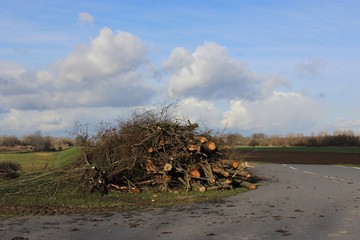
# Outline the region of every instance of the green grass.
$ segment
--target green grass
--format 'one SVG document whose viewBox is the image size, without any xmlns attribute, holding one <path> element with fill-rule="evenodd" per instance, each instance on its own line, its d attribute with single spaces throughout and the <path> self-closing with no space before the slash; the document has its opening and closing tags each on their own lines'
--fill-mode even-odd
<svg viewBox="0 0 360 240">
<path fill-rule="evenodd" d="M 306 152 L 330 152 L 337 153 L 335 152 L 342 153 L 360 153 L 360 147 L 353 146 L 351 147 L 302 147 L 304 146 L 296 147 L 291 147 L 293 146 L 287 147 L 267 146 L 258 146 L 254 147 L 246 146 L 238 146 L 240 147 L 236 147 L 236 149 L 256 151 L 279 151 Z"/>
<path fill-rule="evenodd" d="M 58 152 L 32 153 L 0 153 L 0 160 L 10 160 L 21 164 L 23 172 L 19 178 L 11 180 L 0 180 L 0 215 L 58 214 L 79 213 L 93 213 L 97 211 L 119 211 L 131 209 L 179 205 L 207 201 L 212 201 L 237 194 L 248 190 L 242 188 L 234 190 L 220 191 L 208 191 L 204 193 L 192 192 L 187 193 L 181 190 L 172 192 L 160 193 L 150 189 L 146 189 L 138 194 L 112 192 L 103 196 L 98 193 L 88 193 L 80 184 L 80 177 L 83 170 L 76 168 L 69 167 L 72 161 L 78 157 L 81 152 L 81 148 L 71 148 L 64 151 Z"/>
<path fill-rule="evenodd" d="M 60 192 L 55 196 L 27 195 L 0 197 L 0 215 L 18 215 L 41 214 L 55 214 L 82 213 L 102 211 L 120 211 L 143 208 L 150 208 L 183 205 L 200 202 L 215 201 L 219 200 L 225 197 L 230 197 L 242 192 L 247 191 L 241 188 L 233 190 L 221 191 L 208 191 L 203 193 L 193 192 L 188 193 L 179 191 L 177 192 L 156 192 L 152 190 L 145 190 L 138 194 L 123 193 L 111 192 L 107 195 L 102 196 L 97 193 L 87 193 L 75 191 L 71 188 Z"/>
<path fill-rule="evenodd" d="M 71 160 L 75 159 L 81 152 L 79 148 L 73 147 L 63 151 L 51 152 L 12 152 L 0 153 L 0 161 L 10 161 L 15 162 L 20 164 L 22 168 L 21 168 L 23 172 L 29 172 L 38 171 L 64 166 L 71 162 Z"/>
<path fill-rule="evenodd" d="M 19 163 L 21 166 L 22 171 L 27 172 L 42 170 L 47 168 L 48 164 L 48 163 L 52 157 L 52 153 L 45 152 L 37 153 L 28 152 L 30 153 L 0 153 L 0 161 L 13 161 L 11 162 Z"/>
<path fill-rule="evenodd" d="M 56 184 L 46 185 L 40 189 L 34 186 L 34 182 L 25 182 L 18 184 L 20 180 L 11 180 L 7 186 L 1 185 L 6 181 L 0 182 L 0 215 L 23 215 L 44 214 L 48 215 L 57 214 L 84 213 L 91 213 L 107 211 L 119 211 L 143 208 L 150 208 L 189 204 L 192 203 L 210 201 L 216 201 L 222 198 L 232 196 L 248 190 L 241 188 L 233 190 L 219 191 L 214 190 L 202 193 L 196 192 L 186 192 L 182 190 L 170 192 L 159 192 L 149 189 L 144 189 L 140 194 L 111 192 L 105 196 L 98 193 L 91 193 L 78 189 L 79 180 L 75 179 L 71 179 L 68 183 L 57 186 Z M 37 185 L 52 181 L 62 174 L 54 174 L 35 181 Z M 9 188 L 11 188 L 11 194 L 9 194 Z M 29 192 L 23 191 L 31 189 Z"/>
<path fill-rule="evenodd" d="M 66 166 L 67 165 L 72 161 L 81 155 L 81 148 L 75 147 L 73 147 L 66 150 L 54 153 L 49 161 L 48 165 L 48 169 L 49 169 Z"/>
</svg>

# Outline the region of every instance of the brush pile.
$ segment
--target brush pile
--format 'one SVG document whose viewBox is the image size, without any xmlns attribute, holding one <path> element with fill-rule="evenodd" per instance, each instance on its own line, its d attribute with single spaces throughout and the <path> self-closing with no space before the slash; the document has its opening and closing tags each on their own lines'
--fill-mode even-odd
<svg viewBox="0 0 360 240">
<path fill-rule="evenodd" d="M 202 192 L 215 189 L 230 189 L 236 186 L 245 187 L 249 189 L 256 189 L 255 185 L 249 182 L 251 176 L 247 170 L 248 163 L 232 159 L 227 159 L 222 156 L 214 139 L 207 133 L 197 134 L 198 124 L 189 122 L 181 122 L 163 119 L 148 112 L 144 114 L 137 115 L 129 121 L 121 123 L 118 127 L 102 127 L 92 145 L 85 150 L 82 157 L 82 162 L 86 164 L 82 182 L 91 191 L 99 191 L 105 194 L 110 190 L 139 193 L 143 187 L 154 187 L 161 191 L 171 191 L 177 189 L 192 190 Z"/>
</svg>

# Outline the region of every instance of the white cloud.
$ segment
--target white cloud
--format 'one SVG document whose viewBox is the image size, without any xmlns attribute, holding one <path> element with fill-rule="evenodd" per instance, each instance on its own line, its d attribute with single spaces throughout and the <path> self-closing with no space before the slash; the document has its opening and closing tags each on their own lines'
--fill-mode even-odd
<svg viewBox="0 0 360 240">
<path fill-rule="evenodd" d="M 323 117 L 326 113 L 323 107 L 305 95 L 293 92 L 276 92 L 276 91 L 265 98 L 254 101 L 243 99 L 234 99 L 227 103 L 223 101 L 220 103 L 216 101 L 203 100 L 191 97 L 179 101 L 177 110 L 180 117 L 184 117 L 192 122 L 197 122 L 211 129 L 220 130 L 224 129 L 231 132 L 234 130 L 247 133 L 256 132 L 263 132 L 267 134 L 285 134 L 293 132 L 300 132 L 305 134 L 309 134 L 322 130 L 319 124 Z M 226 112 L 225 108 L 229 108 Z"/>
<path fill-rule="evenodd" d="M 148 63 L 146 48 L 140 39 L 129 33 L 119 31 L 115 33 L 110 29 L 106 27 L 100 30 L 99 36 L 92 40 L 90 46 L 79 46 L 68 56 L 58 64 L 60 75 L 65 78 L 65 80 L 73 82 L 90 81 L 97 80 L 102 77 L 109 77 L 135 70 L 143 64 Z"/>
<path fill-rule="evenodd" d="M 12 62 L 0 61 L 0 79 L 17 78 L 21 77 L 26 71 L 22 66 L 16 63 Z"/>
<path fill-rule="evenodd" d="M 90 128 L 103 121 L 108 121 L 112 123 L 121 116 L 118 114 L 123 113 L 123 114 L 131 112 L 133 108 L 129 108 L 117 107 L 118 108 L 106 107 L 97 108 L 91 107 L 93 108 L 59 108 L 55 110 L 42 110 L 44 111 L 32 110 L 25 111 L 12 109 L 6 114 L 0 114 L 1 119 L 0 123 L 1 135 L 7 135 L 16 134 L 22 136 L 22 135 L 32 133 L 37 130 L 41 130 L 45 134 L 68 135 L 73 129 L 77 121 L 83 124 L 89 124 Z"/>
<path fill-rule="evenodd" d="M 73 127 L 75 121 L 86 122 L 90 121 L 95 122 L 113 120 L 117 114 L 139 106 L 146 106 L 160 90 L 166 87 L 169 97 L 179 97 L 178 113 L 192 121 L 213 129 L 229 128 L 230 130 L 272 133 L 281 133 L 298 132 L 309 133 L 318 131 L 318 120 L 323 118 L 323 108 L 307 96 L 294 92 L 280 92 L 277 88 L 288 84 L 281 76 L 267 76 L 258 74 L 250 70 L 244 62 L 230 56 L 226 48 L 213 43 L 206 43 L 192 52 L 180 47 L 174 49 L 169 58 L 163 61 L 163 69 L 170 74 L 168 86 L 162 86 L 148 76 L 154 76 L 157 70 L 149 60 L 146 47 L 142 40 L 127 32 L 113 31 L 105 26 L 94 39 L 87 44 L 77 46 L 65 58 L 38 72 L 33 72 L 18 64 L 4 61 L 0 62 L 0 128 L 3 132 L 24 133 L 40 130 L 46 133 L 67 131 Z M 338 128 L 359 128 L 357 121 L 350 122 L 345 120 L 337 123 Z"/>
<path fill-rule="evenodd" d="M 17 63 L 2 61 L 0 61 L 0 86 L 1 84 L 0 93 L 0 106 L 4 105 L 1 100 L 10 95 L 16 95 L 16 96 L 30 92 L 34 92 L 36 87 L 33 83 L 34 83 L 34 76 L 30 73 L 23 67 Z"/>
<path fill-rule="evenodd" d="M 180 47 L 176 47 L 172 52 L 169 58 L 165 60 L 163 64 L 165 69 L 171 72 L 177 72 L 177 71 L 190 65 L 195 61 L 195 59 L 190 53 L 187 49 Z"/>
<path fill-rule="evenodd" d="M 261 131 L 267 133 L 280 133 L 285 134 L 291 132 L 303 132 L 310 133 L 317 130 L 319 121 L 324 113 L 321 106 L 306 96 L 293 92 L 274 92 L 272 95 L 264 99 L 255 101 L 241 100 L 235 100 L 231 101 L 230 111 L 224 112 L 222 124 L 235 129 L 256 131 Z"/>
<path fill-rule="evenodd" d="M 181 100 L 178 104 L 178 108 L 177 108 L 179 116 L 182 118 L 188 119 L 192 122 L 197 122 L 203 124 L 207 127 L 212 127 L 218 128 L 221 117 L 221 110 L 216 107 L 214 103 L 206 100 L 201 100 L 194 98 L 188 98 Z"/>
<path fill-rule="evenodd" d="M 91 24 L 95 21 L 94 20 L 93 16 L 86 12 L 80 12 L 78 18 L 79 16 L 79 22 L 81 25 L 86 24 Z"/>
<path fill-rule="evenodd" d="M 243 62 L 237 59 L 232 58 L 228 53 L 227 49 L 214 43 L 206 43 L 195 50 L 191 55 L 184 48 L 176 48 L 171 54 L 170 58 L 164 62 L 165 68 L 172 71 L 168 91 L 169 96 L 182 97 L 182 96 L 191 97 L 196 97 L 202 99 L 230 99 L 237 98 L 256 99 L 264 96 L 262 95 L 271 93 L 275 88 L 284 82 L 272 80 L 271 84 L 268 84 L 266 79 L 248 69 L 247 65 Z"/>
<path fill-rule="evenodd" d="M 88 45 L 78 46 L 64 59 L 55 64 L 51 68 L 33 73 L 27 71 L 19 65 L 0 62 L 0 81 L 2 85 L 0 92 L 0 106 L 4 106 L 8 109 L 38 110 L 63 108 L 114 106 L 134 106 L 144 104 L 155 94 L 155 90 L 145 82 L 144 76 L 149 68 L 142 67 L 149 63 L 145 46 L 139 38 L 127 32 L 114 32 L 108 28 L 103 28 L 95 39 Z"/>
</svg>

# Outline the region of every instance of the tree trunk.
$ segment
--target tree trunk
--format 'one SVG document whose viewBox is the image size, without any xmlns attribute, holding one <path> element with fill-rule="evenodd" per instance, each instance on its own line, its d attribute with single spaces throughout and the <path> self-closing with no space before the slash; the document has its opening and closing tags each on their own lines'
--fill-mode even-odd
<svg viewBox="0 0 360 240">
<path fill-rule="evenodd" d="M 213 152 L 218 149 L 217 148 L 217 147 L 215 143 L 213 142 L 211 142 L 207 141 L 209 142 L 205 142 L 203 145 L 206 151 Z"/>
<path fill-rule="evenodd" d="M 201 174 L 199 170 L 198 170 L 196 166 L 192 166 L 190 170 L 190 176 L 194 178 L 200 178 L 201 176 Z"/>
<path fill-rule="evenodd" d="M 250 190 L 255 190 L 257 188 L 256 185 L 246 181 L 237 179 L 234 179 L 232 180 L 241 186 L 246 188 Z"/>
<path fill-rule="evenodd" d="M 208 139 L 204 137 L 200 136 L 194 136 L 194 140 L 196 140 L 202 143 L 202 144 L 208 141 Z"/>
<path fill-rule="evenodd" d="M 192 181 L 191 185 L 193 190 L 200 192 L 204 192 L 206 191 L 206 187 L 196 181 Z"/>
<path fill-rule="evenodd" d="M 213 172 L 221 175 L 225 177 L 229 177 L 230 174 L 228 174 L 230 173 L 226 171 L 218 166 L 212 166 L 212 170 Z"/>
<path fill-rule="evenodd" d="M 251 174 L 245 170 L 235 170 L 229 169 L 228 172 L 234 176 L 238 175 L 247 179 L 251 177 Z"/>
<path fill-rule="evenodd" d="M 199 165 L 202 169 L 204 172 L 209 183 L 212 184 L 216 182 L 215 178 L 212 171 L 210 164 L 206 161 L 202 163 L 199 163 Z"/>
<path fill-rule="evenodd" d="M 239 162 L 234 160 L 222 159 L 221 162 L 222 163 L 225 165 L 229 166 L 235 169 L 239 167 Z"/>
<path fill-rule="evenodd" d="M 165 172 L 170 172 L 172 169 L 172 165 L 168 163 L 166 163 L 163 168 Z"/>
</svg>

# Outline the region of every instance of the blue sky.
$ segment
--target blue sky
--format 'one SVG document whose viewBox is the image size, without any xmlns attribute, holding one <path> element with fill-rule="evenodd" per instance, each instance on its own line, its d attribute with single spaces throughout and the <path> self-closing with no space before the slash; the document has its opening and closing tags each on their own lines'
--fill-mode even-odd
<svg viewBox="0 0 360 240">
<path fill-rule="evenodd" d="M 178 103 L 178 113 L 194 121 L 199 121 L 209 128 L 222 129 L 247 134 L 258 132 L 275 134 L 332 132 L 336 130 L 351 130 L 360 135 L 359 81 L 360 69 L 360 2 L 354 0 L 334 1 L 233 1 L 229 0 L 215 1 L 63 1 L 0 1 L 0 126 L 0 135 L 23 135 L 39 130 L 46 134 L 62 135 L 71 130 L 75 122 L 94 123 L 101 121 L 111 121 L 136 108 L 148 107 L 164 99 L 175 99 Z"/>
</svg>

